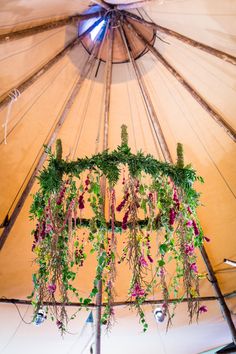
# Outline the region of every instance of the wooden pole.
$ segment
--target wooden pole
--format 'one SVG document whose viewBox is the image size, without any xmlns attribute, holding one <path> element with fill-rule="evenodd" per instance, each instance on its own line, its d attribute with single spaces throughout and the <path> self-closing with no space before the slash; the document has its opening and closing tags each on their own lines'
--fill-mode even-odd
<svg viewBox="0 0 236 354">
<path fill-rule="evenodd" d="M 37 80 L 46 72 L 57 62 L 63 57 L 70 51 L 73 49 L 76 44 L 80 43 L 80 41 L 94 29 L 102 20 L 103 19 L 99 19 L 78 37 L 74 39 L 64 48 L 54 57 L 47 62 L 47 63 L 42 66 L 31 76 L 20 84 L 16 89 L 21 93 L 22 93 L 29 87 Z M 3 109 L 11 100 L 11 99 L 8 95 L 10 91 L 9 89 L 9 91 L 5 93 L 0 97 L 3 97 L 3 99 L 0 98 L 0 108 Z"/>
<path fill-rule="evenodd" d="M 130 61 L 132 65 L 141 91 L 147 103 L 147 108 L 149 112 L 151 119 L 152 125 L 157 139 L 162 152 L 164 158 L 167 162 L 171 162 L 171 155 L 160 124 L 153 104 L 147 88 L 138 66 L 136 62 L 132 53 L 132 51 L 122 26 L 120 26 L 120 30 L 121 36 L 123 40 L 124 45 L 127 51 L 128 56 Z"/>
<path fill-rule="evenodd" d="M 14 30 L 8 33 L 1 34 L 0 37 L 0 44 L 3 43 L 8 43 L 9 41 L 16 40 L 29 36 L 51 30 L 57 28 L 72 24 L 74 24 L 79 20 L 81 21 L 97 17 L 101 17 L 104 15 L 104 11 L 96 11 L 96 12 L 88 14 L 79 14 L 52 21 L 39 25 L 28 28 L 23 29 L 19 29 L 15 31 Z"/>
<path fill-rule="evenodd" d="M 234 65 L 236 65 L 236 57 L 232 55 L 212 47 L 197 41 L 165 27 L 159 25 L 153 22 L 149 22 L 134 14 L 126 11 L 124 11 L 125 15 L 128 17 L 132 18 L 141 23 L 146 25 L 167 35 L 174 37 L 179 40 L 195 48 L 197 48 L 219 58 L 220 59 L 225 61 Z"/>
<path fill-rule="evenodd" d="M 21 94 L 36 81 L 44 74 L 55 64 L 68 53 L 79 43 L 79 41 L 77 37 L 70 41 L 67 45 L 67 46 L 60 51 L 56 56 L 51 59 L 45 64 L 39 68 L 36 72 L 27 79 L 18 85 L 17 89 Z M 3 94 L 0 98 L 0 109 L 3 109 L 10 103 L 11 99 L 8 95 L 9 94 L 11 90 L 9 90 L 9 91 Z"/>
<path fill-rule="evenodd" d="M 126 21 L 128 27 L 132 32 L 151 52 L 165 67 L 182 85 L 191 95 L 202 107 L 215 121 L 219 126 L 221 126 L 233 141 L 236 142 L 236 132 L 225 120 L 198 92 L 194 89 L 176 69 L 158 52 L 156 48 L 151 45 L 133 25 L 130 22 Z"/>
<path fill-rule="evenodd" d="M 233 341 L 236 346 L 236 329 L 233 321 L 231 315 L 230 311 L 227 305 L 224 297 L 222 293 L 216 277 L 212 266 L 204 246 L 202 246 L 201 250 L 201 254 L 202 256 L 208 271 L 209 277 L 209 279 L 215 291 L 221 310 L 226 322 L 227 322 L 228 326 L 230 330 Z"/>
<path fill-rule="evenodd" d="M 83 68 L 80 76 L 76 83 L 74 88 L 62 112 L 52 133 L 46 145 L 50 148 L 56 139 L 57 135 L 67 116 L 73 104 L 75 99 L 79 92 L 81 87 L 89 72 L 92 68 L 95 62 L 95 57 L 97 50 L 98 45 L 97 41 L 92 52 L 89 59 L 85 64 Z M 20 197 L 15 207 L 9 220 L 9 223 L 5 226 L 4 230 L 0 239 L 0 250 L 3 246 L 16 220 L 23 206 L 25 201 L 29 194 L 33 185 L 38 172 L 39 172 L 43 165 L 47 157 L 46 151 L 42 153 Z"/>
<path fill-rule="evenodd" d="M 112 22 L 110 27 L 109 25 L 108 34 L 109 42 L 107 59 L 106 68 L 105 89 L 104 118 L 104 129 L 103 146 L 103 150 L 106 150 L 108 148 L 109 126 L 110 104 L 111 85 L 112 75 L 113 46 L 114 38 L 114 32 Z M 96 302 L 97 308 L 96 312 L 95 333 L 95 354 L 101 354 L 101 325 L 102 307 L 102 280 L 99 280 L 98 285 L 98 293 L 96 297 Z M 105 216 L 106 187 L 106 178 L 102 176 L 101 185 L 101 189 L 103 200 L 103 212 Z"/>
<path fill-rule="evenodd" d="M 185 303 L 191 301 L 200 301 L 204 302 L 209 301 L 215 301 L 219 299 L 215 296 L 205 296 L 203 297 L 199 297 L 191 299 L 183 298 L 185 299 L 179 298 L 169 299 L 168 302 L 171 303 L 181 303 L 181 302 Z M 108 304 L 102 303 L 99 305 L 96 304 L 98 303 L 91 303 L 85 306 L 83 303 L 74 302 L 70 302 L 65 304 L 64 303 L 56 302 L 57 307 L 58 306 L 74 307 L 89 308 L 96 308 L 99 306 L 100 308 L 104 307 Z M 0 303 L 10 303 L 22 305 L 30 305 L 32 304 L 31 300 L 17 299 L 13 299 L 15 298 L 10 299 L 3 297 L 1 298 L 0 299 Z M 115 307 L 124 306 L 134 305 L 137 303 L 134 301 L 122 301 L 118 302 L 114 302 L 112 305 Z M 156 299 L 154 300 L 146 300 L 141 304 L 144 305 L 150 305 L 161 304 L 165 302 L 165 300 L 161 299 Z M 54 301 L 53 303 L 49 301 L 43 303 L 46 306 L 55 305 Z M 227 298 L 227 294 L 223 297 Z M 234 298 L 236 295 L 235 293 Z"/>
</svg>

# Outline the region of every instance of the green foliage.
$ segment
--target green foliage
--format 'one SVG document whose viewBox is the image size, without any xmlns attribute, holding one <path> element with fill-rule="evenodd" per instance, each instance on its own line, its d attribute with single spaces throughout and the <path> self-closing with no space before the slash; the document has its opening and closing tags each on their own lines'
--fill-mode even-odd
<svg viewBox="0 0 236 354">
<path fill-rule="evenodd" d="M 37 271 L 33 276 L 34 289 L 29 297 L 34 305 L 36 314 L 39 308 L 46 302 L 50 301 L 49 310 L 63 332 L 67 323 L 65 304 L 69 302 L 69 294 L 76 296 L 81 304 L 86 307 L 92 302 L 97 294 L 101 281 L 106 299 L 106 305 L 103 313 L 102 322 L 110 325 L 113 312 L 114 291 L 113 287 L 116 271 L 116 263 L 128 262 L 132 273 L 128 295 L 136 308 L 145 332 L 148 328 L 142 308 L 143 303 L 158 285 L 164 300 L 169 320 L 173 317 L 168 311 L 168 299 L 171 292 L 177 297 L 180 284 L 182 280 L 187 298 L 198 292 L 198 277 L 189 267 L 197 261 L 194 253 L 186 254 L 185 247 L 201 247 L 203 240 L 203 234 L 196 216 L 196 209 L 199 204 L 199 194 L 193 189 L 193 184 L 196 180 L 203 181 L 190 166 L 184 166 L 182 145 L 178 144 L 177 152 L 178 160 L 176 165 L 159 161 L 149 154 L 146 155 L 141 151 L 134 155 L 128 145 L 127 127 L 122 126 L 122 143 L 115 151 L 106 150 L 102 153 L 68 162 L 62 159 L 62 141 L 57 141 L 55 156 L 47 149 L 49 158 L 47 167 L 43 168 L 38 178 L 40 189 L 34 196 L 30 211 L 31 218 L 37 220 L 36 229 L 31 233 L 34 237 L 33 248 L 36 255 Z M 96 274 L 88 297 L 81 297 L 75 285 L 79 268 L 86 264 L 87 255 L 95 253 L 97 258 Z M 122 200 L 120 206 L 116 204 L 115 187 L 123 176 Z M 175 263 L 177 273 L 167 283 L 166 266 L 170 262 Z M 104 180 L 109 188 L 109 219 L 106 219 L 104 204 L 107 191 L 104 187 Z M 116 250 L 116 236 L 119 232 L 124 244 L 120 258 Z M 53 289 L 54 285 L 58 291 L 62 305 L 58 311 Z M 154 231 L 158 238 L 155 250 L 152 250 L 150 236 Z M 84 218 L 82 213 L 87 207 L 90 211 L 91 219 Z M 189 305 L 190 319 L 194 312 L 194 301 L 190 301 Z M 116 221 L 116 213 L 121 211 L 122 221 Z M 89 229 L 88 238 L 81 229 L 85 227 Z M 85 244 L 92 246 L 85 254 Z M 126 179 L 123 171 L 127 171 Z M 154 276 L 149 274 L 154 271 Z"/>
</svg>

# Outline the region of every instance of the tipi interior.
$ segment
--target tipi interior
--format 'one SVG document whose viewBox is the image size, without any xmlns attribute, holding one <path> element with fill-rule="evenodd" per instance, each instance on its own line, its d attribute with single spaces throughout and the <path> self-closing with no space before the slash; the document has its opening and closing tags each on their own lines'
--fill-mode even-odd
<svg viewBox="0 0 236 354">
<path fill-rule="evenodd" d="M 181 354 L 236 352 L 235 348 L 219 350 L 236 341 L 235 323 L 236 305 L 236 244 L 235 240 L 236 218 L 236 151 L 235 147 L 236 133 L 236 2 L 232 0 L 52 0 L 46 2 L 35 0 L 0 0 L 0 167 L 0 242 L 1 246 L 0 261 L 0 354 L 31 353 L 64 353 L 142 354 L 146 353 Z M 32 324 L 33 309 L 28 298 L 32 290 L 32 275 L 35 269 L 31 232 L 35 223 L 28 217 L 33 194 L 38 190 L 38 173 L 48 164 L 44 146 L 51 146 L 54 152 L 57 138 L 63 142 L 63 159 L 71 160 L 97 154 L 107 149 L 114 150 L 120 143 L 120 128 L 123 124 L 128 127 L 129 144 L 134 154 L 141 150 L 161 161 L 176 163 L 176 148 L 178 141 L 183 145 L 185 163 L 190 164 L 204 180 L 204 185 L 196 181 L 195 188 L 201 195 L 201 206 L 196 210 L 207 241 L 197 255 L 198 272 L 207 275 L 200 282 L 200 296 L 208 311 L 200 314 L 197 321 L 189 322 L 186 302 L 178 305 L 171 325 L 166 332 L 166 321 L 156 322 L 153 312 L 162 299 L 157 291 L 144 307 L 148 328 L 144 334 L 135 311 L 127 307 L 127 277 L 126 268 L 119 270 L 116 278 L 115 322 L 109 332 L 101 325 L 100 352 L 96 346 L 97 327 L 95 325 L 97 308 L 82 309 L 74 320 L 69 323 L 68 331 L 62 339 L 55 325 L 48 317 L 39 327 Z M 78 287 L 81 294 L 90 293 L 96 260 L 93 256 L 82 271 Z M 67 308 L 70 315 L 78 309 L 75 304 Z M 91 309 L 94 321 L 87 321 Z"/>
</svg>

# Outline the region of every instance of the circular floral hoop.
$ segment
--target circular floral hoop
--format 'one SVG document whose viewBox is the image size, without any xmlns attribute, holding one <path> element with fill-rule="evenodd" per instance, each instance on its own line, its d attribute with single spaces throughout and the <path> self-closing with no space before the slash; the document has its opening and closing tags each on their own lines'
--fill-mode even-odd
<svg viewBox="0 0 236 354">
<path fill-rule="evenodd" d="M 62 159 L 62 149 L 61 140 L 57 141 L 56 154 L 47 149 L 49 157 L 48 166 L 43 169 L 38 177 L 40 188 L 34 196 L 30 211 L 32 219 L 38 220 L 32 233 L 34 238 L 32 248 L 36 256 L 37 271 L 33 276 L 34 289 L 30 297 L 35 309 L 35 318 L 40 309 L 48 302 L 47 309 L 61 331 L 65 331 L 69 319 L 65 305 L 69 303 L 72 294 L 85 307 L 92 303 L 98 291 L 98 284 L 102 281 L 105 304 L 101 322 L 110 326 L 114 315 L 113 305 L 115 300 L 114 284 L 118 267 L 123 263 L 128 263 L 131 270 L 130 284 L 126 298 L 137 308 L 144 331 L 148 328 L 142 307 L 143 303 L 155 292 L 161 292 L 164 301 L 163 310 L 170 323 L 171 316 L 168 299 L 173 295 L 180 302 L 179 298 L 187 298 L 190 320 L 199 313 L 199 276 L 196 263 L 195 248 L 201 247 L 204 237 L 195 211 L 199 203 L 199 195 L 193 188 L 193 183 L 197 180 L 203 181 L 190 166 L 184 166 L 182 145 L 178 143 L 177 152 L 178 157 L 176 165 L 159 161 L 150 155 L 145 155 L 141 152 L 133 154 L 128 145 L 127 127 L 122 126 L 122 143 L 117 149 L 111 152 L 107 150 L 99 154 L 69 162 Z M 86 267 L 87 253 L 97 253 L 96 275 L 92 285 L 90 295 L 82 298 L 74 284 L 81 267 Z M 169 279 L 166 267 L 169 262 L 175 265 L 175 275 Z M 123 245 L 120 256 L 117 251 L 117 233 L 121 234 Z M 118 200 L 117 188 L 122 184 L 122 198 Z M 154 247 L 152 240 L 155 233 L 158 237 Z M 92 217 L 86 219 L 85 215 L 88 209 Z M 88 236 L 79 230 L 88 228 Z M 57 307 L 56 299 L 62 305 Z"/>
</svg>

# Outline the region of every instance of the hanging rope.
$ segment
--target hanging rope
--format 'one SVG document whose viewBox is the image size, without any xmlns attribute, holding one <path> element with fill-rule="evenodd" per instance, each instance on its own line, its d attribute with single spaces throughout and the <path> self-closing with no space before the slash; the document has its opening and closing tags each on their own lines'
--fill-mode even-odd
<svg viewBox="0 0 236 354">
<path fill-rule="evenodd" d="M 13 103 L 17 101 L 17 100 L 20 96 L 21 95 L 18 89 L 13 89 L 8 96 L 11 98 L 10 102 L 8 106 L 7 112 L 4 124 L 2 126 L 4 130 L 4 144 L 7 144 L 7 136 L 8 124 L 10 119 L 10 115 L 12 110 L 12 107 Z"/>
</svg>

